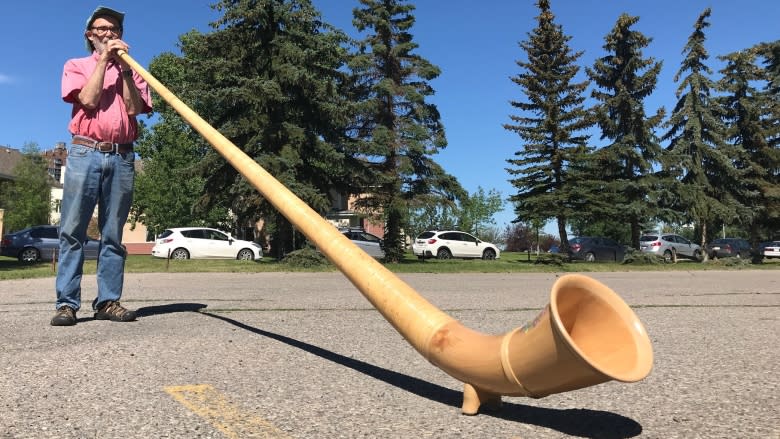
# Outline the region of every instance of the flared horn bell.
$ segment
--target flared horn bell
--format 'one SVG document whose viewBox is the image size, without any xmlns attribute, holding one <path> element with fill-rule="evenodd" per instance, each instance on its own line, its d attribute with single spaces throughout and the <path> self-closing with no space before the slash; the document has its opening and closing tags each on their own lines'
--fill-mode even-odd
<svg viewBox="0 0 780 439">
<path fill-rule="evenodd" d="M 571 275 L 560 278 L 553 286 L 549 305 L 532 323 L 513 333 L 506 345 L 506 354 L 512 374 L 534 398 L 585 387 L 612 380 L 624 382 L 635 382 L 647 376 L 652 368 L 653 358 L 652 346 L 644 326 L 628 305 L 608 287 L 591 278 L 578 275 Z"/>
</svg>

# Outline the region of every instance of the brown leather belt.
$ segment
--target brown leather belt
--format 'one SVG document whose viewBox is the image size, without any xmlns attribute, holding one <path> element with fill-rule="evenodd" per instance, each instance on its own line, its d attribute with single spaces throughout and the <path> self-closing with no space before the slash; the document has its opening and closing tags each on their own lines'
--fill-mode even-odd
<svg viewBox="0 0 780 439">
<path fill-rule="evenodd" d="M 100 142 L 85 136 L 75 135 L 72 139 L 72 144 L 84 146 L 94 149 L 100 152 L 108 153 L 123 154 L 133 151 L 133 143 L 122 143 Z"/>
</svg>

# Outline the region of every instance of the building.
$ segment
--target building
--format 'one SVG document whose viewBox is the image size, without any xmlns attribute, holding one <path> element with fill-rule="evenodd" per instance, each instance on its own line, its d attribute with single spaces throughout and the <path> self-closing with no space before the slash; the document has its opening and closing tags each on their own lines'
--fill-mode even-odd
<svg viewBox="0 0 780 439">
<path fill-rule="evenodd" d="M 380 217 L 367 216 L 356 211 L 354 208 L 355 203 L 359 196 L 349 196 L 331 191 L 331 197 L 334 201 L 331 210 L 326 214 L 325 219 L 338 228 L 360 228 L 381 238 L 384 237 L 384 226 Z"/>
</svg>

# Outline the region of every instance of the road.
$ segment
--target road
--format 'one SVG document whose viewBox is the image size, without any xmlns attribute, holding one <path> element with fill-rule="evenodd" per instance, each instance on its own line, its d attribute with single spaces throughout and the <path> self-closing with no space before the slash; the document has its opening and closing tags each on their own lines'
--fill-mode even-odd
<svg viewBox="0 0 780 439">
<path fill-rule="evenodd" d="M 50 327 L 48 322 L 53 313 L 53 278 L 0 282 L 0 438 L 551 438 L 574 437 L 603 438 L 780 438 L 779 344 L 780 320 L 780 278 L 776 271 L 739 270 L 719 271 L 591 273 L 622 296 L 644 323 L 653 343 L 655 358 L 652 374 L 636 384 L 612 382 L 538 399 L 505 396 L 503 409 L 470 416 L 459 414 L 463 385 L 428 362 L 410 346 L 340 273 L 269 273 L 127 274 L 124 304 L 139 310 L 140 319 L 126 324 L 93 320 L 86 307 L 81 309 L 76 327 Z M 405 274 L 400 276 L 430 302 L 470 328 L 487 333 L 501 334 L 531 321 L 545 305 L 557 274 Z M 84 276 L 83 299 L 88 305 L 95 296 L 95 276 Z"/>
</svg>

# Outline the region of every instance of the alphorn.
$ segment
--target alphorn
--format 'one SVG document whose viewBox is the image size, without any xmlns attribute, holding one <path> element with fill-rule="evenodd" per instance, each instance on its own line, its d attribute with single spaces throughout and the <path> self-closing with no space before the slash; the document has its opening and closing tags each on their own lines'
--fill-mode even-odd
<svg viewBox="0 0 780 439">
<path fill-rule="evenodd" d="M 532 322 L 502 335 L 488 335 L 469 329 L 430 303 L 397 276 L 355 245 L 310 207 L 180 100 L 123 50 L 117 54 L 132 68 L 282 214 L 320 249 L 323 253 L 406 340 L 427 360 L 464 384 L 462 414 L 476 414 L 481 406 L 496 407 L 501 405 L 501 396 L 526 396 L 536 398 L 615 380 L 625 382 L 639 381 L 649 374 L 653 361 L 652 346 L 644 326 L 628 305 L 606 285 L 584 275 L 564 275 L 553 284 L 549 303 Z"/>
</svg>

